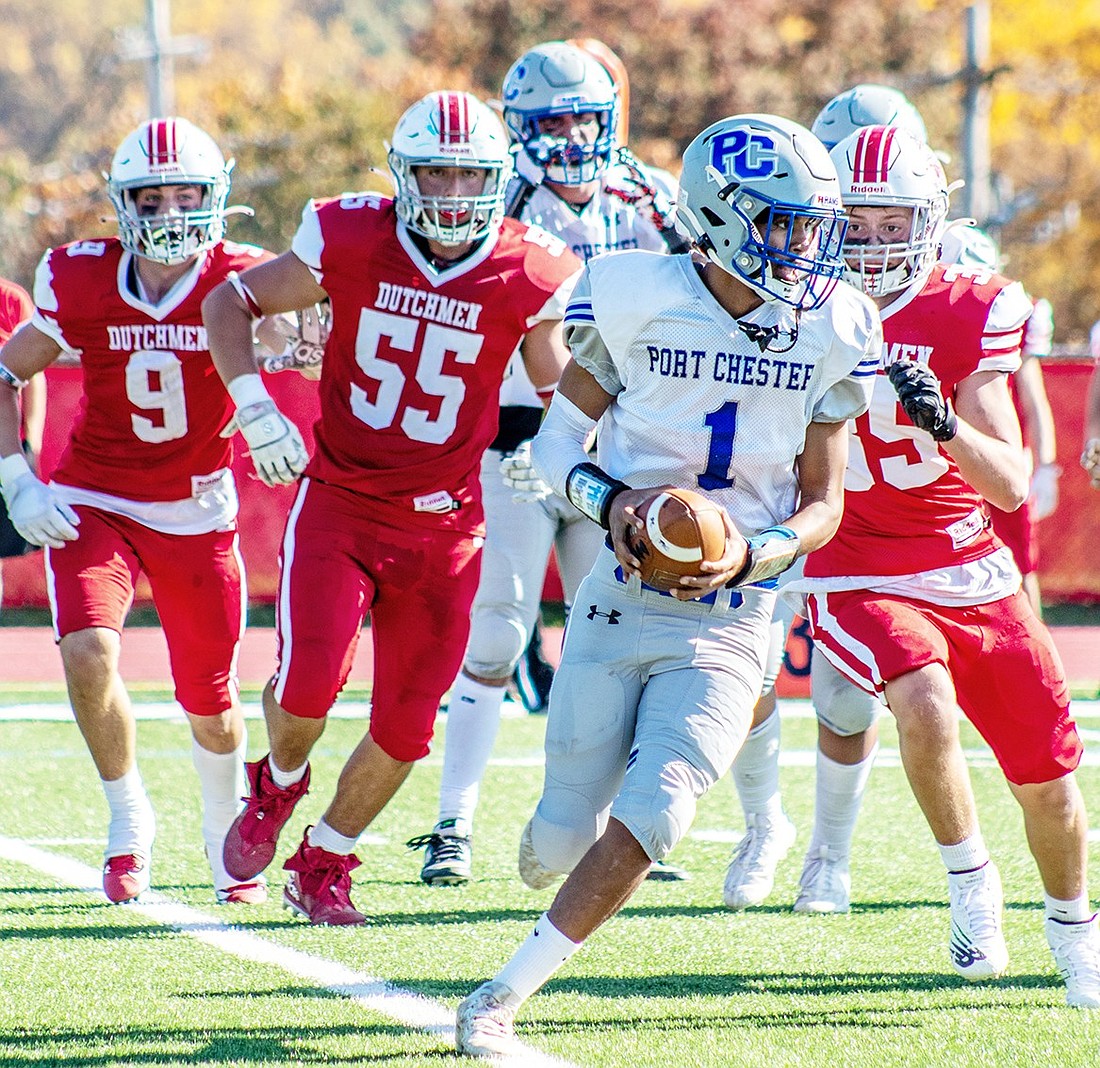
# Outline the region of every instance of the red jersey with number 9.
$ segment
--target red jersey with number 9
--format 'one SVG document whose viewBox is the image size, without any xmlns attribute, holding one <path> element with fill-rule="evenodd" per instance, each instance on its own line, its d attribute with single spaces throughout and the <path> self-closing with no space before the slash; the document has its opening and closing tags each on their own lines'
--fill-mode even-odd
<svg viewBox="0 0 1100 1068">
<path fill-rule="evenodd" d="M 527 331 L 539 321 L 561 319 L 580 262 L 557 238 L 509 218 L 470 255 L 450 267 L 436 268 L 398 218 L 391 201 L 370 193 L 308 204 L 291 250 L 308 265 L 332 301 L 333 321 L 320 387 L 321 415 L 315 427 L 316 450 L 306 475 L 414 510 L 416 500 L 448 495 L 457 504 L 449 519 L 436 515 L 433 521 L 477 531 L 483 521 L 478 473 L 481 457 L 497 431 L 499 390 L 506 365 Z"/>
<path fill-rule="evenodd" d="M 884 349 L 869 411 L 857 419 L 850 437 L 843 520 L 833 540 L 807 556 L 806 577 L 906 575 L 963 564 L 983 557 L 1001 545 L 989 528 L 981 497 L 963 478 L 951 457 L 927 434 L 909 421 L 883 368 L 902 358 L 927 363 L 939 378 L 944 396 L 953 398 L 959 381 L 979 371 L 1013 372 L 1019 368 L 1023 330 L 1033 307 L 1021 285 L 986 270 L 940 265 L 921 289 L 906 292 L 882 313 Z"/>
<path fill-rule="evenodd" d="M 241 272 L 273 257 L 257 247 L 224 242 L 202 254 L 195 266 L 159 304 L 153 306 L 135 294 L 132 257 L 115 238 L 79 241 L 47 252 L 38 266 L 34 289 L 37 325 L 67 351 L 79 353 L 83 376 L 83 395 L 68 446 L 51 477 L 60 483 L 142 502 L 167 502 L 190 498 L 201 485 L 201 479 L 230 465 L 231 443 L 218 435 L 233 414 L 233 405 L 212 363 L 201 315 L 202 300 L 233 271 Z"/>
</svg>

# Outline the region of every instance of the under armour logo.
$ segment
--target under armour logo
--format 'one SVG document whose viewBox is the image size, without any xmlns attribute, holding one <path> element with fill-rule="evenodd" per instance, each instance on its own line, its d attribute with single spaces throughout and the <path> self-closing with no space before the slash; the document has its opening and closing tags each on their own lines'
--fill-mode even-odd
<svg viewBox="0 0 1100 1068">
<path fill-rule="evenodd" d="M 745 322 L 738 320 L 738 327 L 750 341 L 756 344 L 761 352 L 767 351 L 773 342 L 777 342 L 781 334 L 786 335 L 789 339 L 787 346 L 781 350 L 777 348 L 772 350 L 779 352 L 789 351 L 797 337 L 797 329 L 793 331 L 780 329 L 778 325 L 763 326 L 750 322 Z"/>
<path fill-rule="evenodd" d="M 594 620 L 596 616 L 607 619 L 608 625 L 618 625 L 622 613 L 617 610 L 613 609 L 609 612 L 603 612 L 598 610 L 598 605 L 592 604 L 587 615 L 587 620 Z"/>
</svg>

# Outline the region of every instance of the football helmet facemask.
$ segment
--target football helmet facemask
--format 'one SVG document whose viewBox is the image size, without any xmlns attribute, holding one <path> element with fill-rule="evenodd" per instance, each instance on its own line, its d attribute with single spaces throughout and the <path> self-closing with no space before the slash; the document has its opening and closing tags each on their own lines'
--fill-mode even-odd
<svg viewBox="0 0 1100 1068">
<path fill-rule="evenodd" d="M 427 95 L 404 112 L 395 127 L 392 143 L 387 145 L 389 166 L 395 183 L 395 211 L 410 230 L 448 247 L 481 239 L 497 228 L 503 216 L 506 187 L 513 171 L 509 140 L 497 116 L 483 103 L 467 92 L 439 91 Z M 430 196 L 422 193 L 417 182 L 415 167 L 482 168 L 486 173 L 482 193 L 472 196 Z"/>
<path fill-rule="evenodd" d="M 234 160 L 226 161 L 212 137 L 184 118 L 170 117 L 147 120 L 123 140 L 115 153 L 107 179 L 107 192 L 117 214 L 120 243 L 131 253 L 168 265 L 183 263 L 222 240 L 225 230 L 226 206 Z M 204 191 L 200 210 L 141 216 L 133 199 L 137 190 L 163 185 L 197 185 Z"/>
<path fill-rule="evenodd" d="M 843 247 L 847 279 L 870 296 L 880 296 L 900 290 L 929 273 L 939 257 L 939 246 L 949 206 L 949 188 L 941 163 L 931 148 L 906 130 L 895 126 L 871 126 L 858 129 L 830 152 L 839 177 L 843 202 L 848 210 L 859 206 L 912 208 L 911 230 L 907 241 L 872 245 L 848 240 Z"/>
<path fill-rule="evenodd" d="M 506 75 L 502 88 L 504 118 L 510 134 L 549 181 L 564 185 L 580 185 L 596 180 L 608 168 L 616 143 L 619 100 L 615 83 L 607 70 L 594 56 L 570 43 L 555 40 L 532 48 L 516 61 Z M 598 122 L 598 134 L 592 144 L 582 144 L 565 137 L 551 135 L 540 130 L 540 119 L 594 112 Z"/>
<path fill-rule="evenodd" d="M 840 254 L 846 226 L 835 168 L 820 141 L 799 124 L 773 115 L 751 114 L 723 118 L 700 133 L 684 151 L 676 217 L 678 225 L 687 232 L 707 258 L 741 281 L 768 302 L 781 302 L 803 311 L 821 305 L 845 270 Z"/>
<path fill-rule="evenodd" d="M 810 129 L 830 150 L 862 126 L 879 125 L 897 126 L 907 130 L 920 141 L 927 142 L 927 132 L 921 114 L 901 91 L 884 85 L 867 83 L 858 85 L 835 96 L 822 108 Z"/>
</svg>

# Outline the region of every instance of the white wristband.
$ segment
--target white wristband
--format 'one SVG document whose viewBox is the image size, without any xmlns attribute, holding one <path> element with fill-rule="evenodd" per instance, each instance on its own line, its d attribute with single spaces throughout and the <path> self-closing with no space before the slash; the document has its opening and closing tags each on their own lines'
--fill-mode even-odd
<svg viewBox="0 0 1100 1068">
<path fill-rule="evenodd" d="M 257 372 L 243 374 L 235 378 L 227 384 L 227 389 L 237 409 L 240 410 L 256 404 L 273 401 L 263 381 L 261 375 Z"/>
<path fill-rule="evenodd" d="M 0 459 L 0 485 L 10 485 L 18 478 L 25 474 L 33 474 L 23 453 L 19 452 Z"/>
</svg>

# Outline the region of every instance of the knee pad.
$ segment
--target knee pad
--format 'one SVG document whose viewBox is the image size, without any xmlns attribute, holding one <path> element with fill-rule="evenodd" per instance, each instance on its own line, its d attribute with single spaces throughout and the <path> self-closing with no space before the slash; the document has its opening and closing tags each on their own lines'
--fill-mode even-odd
<svg viewBox="0 0 1100 1068">
<path fill-rule="evenodd" d="M 576 795 L 574 804 L 558 790 L 552 804 L 548 804 L 545 794 L 531 820 L 531 841 L 540 863 L 552 872 L 569 873 L 606 828 L 607 813 L 593 813 L 591 807 L 581 795 Z"/>
<path fill-rule="evenodd" d="M 471 629 L 464 663 L 469 673 L 485 679 L 509 678 L 525 649 L 530 636 L 518 616 L 501 605 L 494 605 L 481 609 L 475 609 L 471 621 Z"/>
<path fill-rule="evenodd" d="M 701 773 L 683 760 L 670 759 L 661 768 L 655 790 L 652 782 L 631 782 L 634 777 L 629 771 L 624 787 L 612 806 L 611 815 L 629 829 L 653 861 L 665 858 L 687 832 L 695 817 L 698 798 L 709 788 Z M 645 774 L 637 779 L 648 779 Z"/>
<path fill-rule="evenodd" d="M 865 732 L 873 725 L 883 706 L 877 697 L 864 690 L 848 679 L 819 653 L 812 658 L 811 671 L 811 691 L 813 707 L 818 720 L 840 737 L 848 737 Z"/>
<path fill-rule="evenodd" d="M 781 618 L 777 615 L 773 617 L 769 632 L 769 645 L 765 662 L 764 677 L 761 689 L 761 696 L 767 695 L 774 687 L 782 668 L 789 621 Z"/>
</svg>

